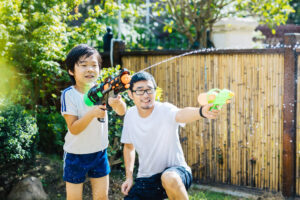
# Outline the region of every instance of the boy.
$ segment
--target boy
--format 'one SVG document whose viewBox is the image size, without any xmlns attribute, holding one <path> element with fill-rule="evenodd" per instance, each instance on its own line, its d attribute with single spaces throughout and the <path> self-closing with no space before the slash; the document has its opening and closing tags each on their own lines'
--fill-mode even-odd
<svg viewBox="0 0 300 200">
<path fill-rule="evenodd" d="M 65 137 L 64 152 L 64 171 L 63 178 L 66 183 L 66 191 L 68 200 L 82 199 L 83 183 L 87 174 L 90 179 L 93 193 L 93 199 L 108 199 L 109 177 L 110 169 L 108 161 L 106 149 L 108 145 L 108 123 L 107 114 L 105 110 L 107 106 L 101 105 L 90 107 L 86 106 L 83 99 L 84 94 L 93 86 L 99 75 L 102 60 L 97 50 L 84 44 L 80 44 L 72 49 L 67 56 L 66 61 L 67 68 L 73 85 L 64 90 L 61 97 L 61 112 L 67 124 L 68 131 Z M 110 98 L 108 103 L 117 114 L 124 115 L 126 111 L 126 106 L 119 95 L 117 98 Z M 106 123 L 100 123 L 96 118 L 104 118 Z"/>
</svg>

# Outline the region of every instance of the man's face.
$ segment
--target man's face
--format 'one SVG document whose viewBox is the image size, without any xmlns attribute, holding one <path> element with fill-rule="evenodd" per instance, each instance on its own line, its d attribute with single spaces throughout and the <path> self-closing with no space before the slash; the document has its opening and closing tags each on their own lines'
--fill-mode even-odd
<svg viewBox="0 0 300 200">
<path fill-rule="evenodd" d="M 154 107 L 155 98 L 156 92 L 153 84 L 152 81 L 139 81 L 133 84 L 133 91 L 129 91 L 129 95 L 133 100 L 138 109 L 146 110 L 151 109 Z"/>
<path fill-rule="evenodd" d="M 76 80 L 76 84 L 88 84 L 92 83 L 96 81 L 99 75 L 99 71 L 100 73 L 97 57 L 94 53 L 93 55 L 92 55 L 88 57 L 82 56 L 79 60 L 75 65 L 74 70 L 74 72 L 73 72 L 69 70 L 69 73 L 74 76 L 75 80 Z"/>
</svg>

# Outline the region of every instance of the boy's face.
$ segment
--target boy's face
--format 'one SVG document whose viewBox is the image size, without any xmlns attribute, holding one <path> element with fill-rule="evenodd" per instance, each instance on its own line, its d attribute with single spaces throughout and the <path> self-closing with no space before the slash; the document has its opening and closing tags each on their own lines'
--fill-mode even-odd
<svg viewBox="0 0 300 200">
<path fill-rule="evenodd" d="M 134 102 L 138 109 L 146 110 L 154 108 L 154 107 L 156 92 L 152 81 L 139 81 L 133 84 L 133 91 L 129 91 L 128 93 L 130 97 Z"/>
<path fill-rule="evenodd" d="M 76 82 L 76 85 L 85 85 L 93 83 L 96 81 L 99 75 L 100 71 L 99 67 L 98 60 L 95 54 L 92 55 L 88 57 L 84 56 L 80 57 L 77 63 L 75 64 L 74 68 L 74 72 L 73 72 L 70 70 L 69 69 L 69 74 L 73 75 Z"/>
</svg>

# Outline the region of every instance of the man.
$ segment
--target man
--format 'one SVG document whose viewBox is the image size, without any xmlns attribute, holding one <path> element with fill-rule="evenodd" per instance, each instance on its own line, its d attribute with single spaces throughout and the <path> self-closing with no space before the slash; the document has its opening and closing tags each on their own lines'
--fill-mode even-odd
<svg viewBox="0 0 300 200">
<path fill-rule="evenodd" d="M 188 107 L 181 109 L 167 102 L 163 103 L 155 102 L 156 88 L 156 83 L 152 75 L 146 72 L 140 72 L 132 76 L 128 93 L 130 98 L 134 100 L 135 106 L 129 109 L 125 116 L 121 142 L 124 143 L 124 157 L 126 172 L 126 179 L 121 188 L 122 192 L 125 196 L 124 200 L 157 200 L 167 198 L 174 200 L 181 200 L 188 199 L 187 189 L 191 186 L 192 180 L 191 170 L 186 163 L 179 139 L 178 131 L 179 125 L 183 126 L 187 123 L 191 122 L 204 118 L 214 119 L 220 114 L 218 110 L 208 111 L 212 105 L 206 105 L 200 108 Z M 135 157 L 136 150 L 139 158 L 139 166 L 137 178 L 133 187 L 133 172 Z"/>
</svg>

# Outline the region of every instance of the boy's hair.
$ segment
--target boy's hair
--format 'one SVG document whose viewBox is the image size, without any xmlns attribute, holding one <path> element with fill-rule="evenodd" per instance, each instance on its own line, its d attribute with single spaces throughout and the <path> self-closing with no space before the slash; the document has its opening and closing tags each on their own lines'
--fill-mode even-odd
<svg viewBox="0 0 300 200">
<path fill-rule="evenodd" d="M 101 69 L 102 58 L 101 57 L 99 53 L 96 49 L 85 44 L 80 44 L 71 49 L 71 50 L 68 54 L 65 61 L 66 66 L 68 71 L 70 70 L 70 71 L 74 72 L 74 68 L 76 63 L 78 62 L 81 57 L 88 57 L 94 54 L 96 55 L 98 62 L 99 69 Z M 74 76 L 73 76 L 69 74 L 72 84 L 74 84 L 75 86 L 76 82 Z"/>
<path fill-rule="evenodd" d="M 135 83 L 141 81 L 152 81 L 154 88 L 158 87 L 157 86 L 154 78 L 150 73 L 143 71 L 141 72 L 139 72 L 135 74 L 131 77 L 130 86 L 129 88 L 131 92 L 133 89 L 134 82 Z"/>
</svg>

